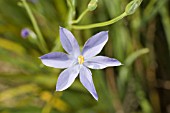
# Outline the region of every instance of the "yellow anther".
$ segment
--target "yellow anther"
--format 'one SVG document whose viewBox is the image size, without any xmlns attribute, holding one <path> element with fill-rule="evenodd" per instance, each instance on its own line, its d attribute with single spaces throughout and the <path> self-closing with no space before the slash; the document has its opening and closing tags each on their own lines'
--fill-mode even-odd
<svg viewBox="0 0 170 113">
<path fill-rule="evenodd" d="M 78 58 L 78 60 L 79 64 L 83 64 L 84 60 L 84 58 L 81 54 Z"/>
</svg>

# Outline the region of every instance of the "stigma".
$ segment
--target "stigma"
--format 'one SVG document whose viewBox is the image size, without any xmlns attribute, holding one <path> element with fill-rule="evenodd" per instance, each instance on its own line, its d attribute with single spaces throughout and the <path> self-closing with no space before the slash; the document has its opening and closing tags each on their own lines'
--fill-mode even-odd
<svg viewBox="0 0 170 113">
<path fill-rule="evenodd" d="M 78 60 L 79 64 L 83 64 L 84 60 L 84 58 L 81 54 L 79 57 L 78 55 Z"/>
</svg>

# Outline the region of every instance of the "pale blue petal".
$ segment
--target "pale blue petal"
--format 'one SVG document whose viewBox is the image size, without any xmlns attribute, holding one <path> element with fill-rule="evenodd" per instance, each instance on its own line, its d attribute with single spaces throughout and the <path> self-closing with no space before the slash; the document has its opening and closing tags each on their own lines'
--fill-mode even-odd
<svg viewBox="0 0 170 113">
<path fill-rule="evenodd" d="M 87 40 L 85 44 L 83 49 L 82 54 L 85 58 L 89 58 L 94 56 L 101 52 L 101 51 L 106 43 L 108 39 L 108 31 L 104 31 L 100 32 L 93 36 L 89 39 Z"/>
<path fill-rule="evenodd" d="M 84 66 L 82 66 L 80 72 L 80 80 L 83 85 L 92 95 L 96 100 L 98 100 L 98 96 L 96 90 L 95 91 L 95 86 L 94 86 L 92 78 L 92 74 L 90 70 Z"/>
<path fill-rule="evenodd" d="M 62 72 L 61 73 L 59 76 L 56 87 L 56 91 L 62 91 L 66 89 L 71 86 L 71 85 L 74 81 L 77 76 L 78 76 L 80 69 L 80 65 L 75 65 L 71 67 L 67 69 L 66 69 Z"/>
<path fill-rule="evenodd" d="M 86 66 L 92 69 L 102 69 L 108 67 L 114 66 L 118 66 L 122 65 L 119 61 L 113 58 L 109 58 L 104 56 L 97 56 L 92 58 L 91 58 L 85 61 L 84 64 Z"/>
<path fill-rule="evenodd" d="M 80 49 L 77 41 L 74 37 L 72 33 L 68 30 L 64 28 L 60 27 L 60 40 L 62 45 L 66 52 L 75 56 L 76 57 L 80 55 Z"/>
<path fill-rule="evenodd" d="M 73 64 L 74 60 L 74 59 L 70 57 L 70 56 L 64 53 L 60 52 L 51 52 L 53 53 L 49 53 L 42 56 L 40 58 L 43 64 L 50 67 L 59 68 L 68 68 L 69 67 Z"/>
</svg>

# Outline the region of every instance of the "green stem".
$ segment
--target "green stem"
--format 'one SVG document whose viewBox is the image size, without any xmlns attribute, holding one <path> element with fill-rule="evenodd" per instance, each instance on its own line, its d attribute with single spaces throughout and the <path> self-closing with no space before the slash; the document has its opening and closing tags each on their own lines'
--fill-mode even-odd
<svg viewBox="0 0 170 113">
<path fill-rule="evenodd" d="M 106 26 L 114 23 L 118 21 L 128 15 L 124 12 L 125 13 L 123 13 L 117 17 L 112 19 L 113 20 L 111 20 L 104 22 L 97 23 L 93 24 L 85 25 L 72 25 L 72 28 L 75 29 L 88 29 L 100 27 Z"/>
<path fill-rule="evenodd" d="M 84 10 L 80 16 L 75 20 L 72 21 L 72 25 L 73 24 L 80 22 L 80 21 L 85 15 L 89 10 L 87 9 L 85 10 Z"/>
<path fill-rule="evenodd" d="M 74 6 L 75 2 L 74 0 L 67 0 L 67 4 L 69 8 L 67 20 L 66 26 L 65 27 L 70 30 L 71 29 L 72 19 L 75 13 L 75 4 Z M 55 46 L 52 48 L 51 52 L 58 50 L 62 48 L 60 41 L 60 37 L 59 34 L 56 38 L 55 42 Z"/>
<path fill-rule="evenodd" d="M 67 3 L 69 7 L 68 18 L 67 22 L 67 26 L 66 26 L 69 30 L 70 28 L 72 23 L 72 19 L 74 15 L 74 7 L 71 0 L 67 0 Z"/>
<path fill-rule="evenodd" d="M 28 14 L 28 16 L 29 16 L 35 30 L 36 34 L 37 34 L 42 47 L 42 48 L 39 49 L 43 50 L 41 51 L 47 53 L 48 51 L 47 46 L 41 33 L 37 23 L 34 17 L 32 12 L 27 3 L 26 0 L 21 0 Z"/>
</svg>

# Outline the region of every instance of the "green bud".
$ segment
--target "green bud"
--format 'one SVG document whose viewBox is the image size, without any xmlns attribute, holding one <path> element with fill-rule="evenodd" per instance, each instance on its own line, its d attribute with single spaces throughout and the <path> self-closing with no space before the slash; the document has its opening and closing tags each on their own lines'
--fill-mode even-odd
<svg viewBox="0 0 170 113">
<path fill-rule="evenodd" d="M 95 10 L 96 9 L 98 0 L 91 0 L 88 5 L 88 10 L 91 11 Z"/>
<path fill-rule="evenodd" d="M 30 34 L 28 38 L 30 42 L 35 43 L 37 43 L 37 35 L 32 31 L 30 31 Z"/>
<path fill-rule="evenodd" d="M 143 0 L 134 0 L 129 3 L 127 5 L 125 9 L 125 12 L 129 15 L 133 14 L 140 5 Z"/>
</svg>

